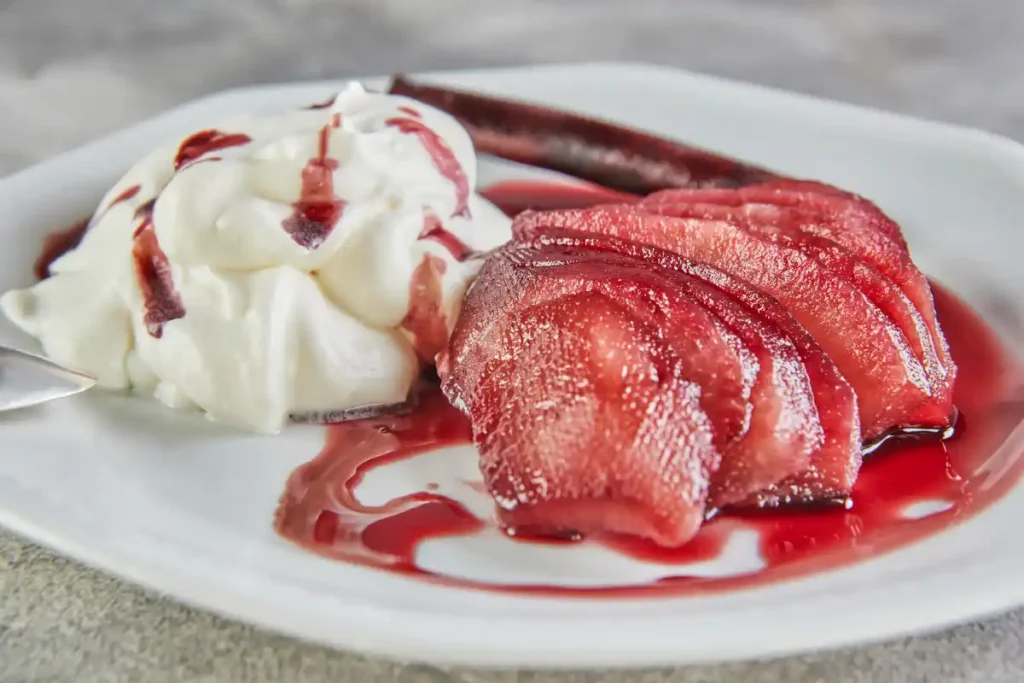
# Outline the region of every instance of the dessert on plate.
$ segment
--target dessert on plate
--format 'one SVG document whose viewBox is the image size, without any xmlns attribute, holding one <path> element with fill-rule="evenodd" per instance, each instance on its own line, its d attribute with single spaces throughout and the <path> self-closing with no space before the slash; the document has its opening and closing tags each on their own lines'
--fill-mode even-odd
<svg viewBox="0 0 1024 683">
<path fill-rule="evenodd" d="M 670 549 L 684 546 L 716 515 L 795 506 L 848 506 L 867 448 L 897 433 L 950 435 L 957 370 L 940 324 L 930 283 L 916 266 L 898 225 L 868 199 L 820 181 L 793 178 L 664 138 L 565 112 L 420 84 L 398 77 L 387 94 L 350 86 L 329 101 L 274 116 L 244 117 L 193 134 L 148 155 L 112 188 L 80 232 L 60 236 L 57 258 L 42 261 L 39 284 L 3 295 L 0 309 L 57 361 L 95 376 L 104 387 L 150 392 L 170 407 L 198 407 L 211 416 L 257 432 L 278 432 L 289 419 L 337 422 L 376 414 L 332 442 L 370 456 L 336 470 L 357 479 L 362 464 L 396 449 L 400 437 L 379 418 L 394 412 L 418 449 L 471 436 L 499 523 L 514 536 L 627 535 Z M 591 187 L 561 208 L 533 209 L 527 192 L 508 216 L 476 188 L 476 152 L 573 175 Z M 294 476 L 286 498 L 321 538 L 338 535 L 338 511 L 301 503 L 315 476 L 333 476 L 329 462 Z M 439 496 L 423 494 L 393 509 L 443 504 Z M 333 508 L 358 506 L 349 494 L 324 494 Z M 287 510 L 278 517 L 279 530 L 294 523 Z"/>
<path fill-rule="evenodd" d="M 489 257 L 467 295 L 449 346 L 437 359 L 444 395 L 469 416 L 484 478 L 504 526 L 542 534 L 616 532 L 645 537 L 668 547 L 687 543 L 706 518 L 722 508 L 824 503 L 847 499 L 860 469 L 862 444 L 909 427 L 943 432 L 955 418 L 951 394 L 957 371 L 937 319 L 930 285 L 914 264 L 898 225 L 867 199 L 820 182 L 790 178 L 646 134 L 546 109 L 397 80 L 392 90 L 450 110 L 470 130 L 479 149 L 646 196 L 583 209 L 524 211 L 513 220 L 513 239 Z"/>
</svg>

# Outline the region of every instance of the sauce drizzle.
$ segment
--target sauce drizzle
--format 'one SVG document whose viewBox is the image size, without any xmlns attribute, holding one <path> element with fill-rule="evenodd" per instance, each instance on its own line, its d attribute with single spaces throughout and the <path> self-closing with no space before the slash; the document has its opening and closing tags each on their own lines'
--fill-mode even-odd
<svg viewBox="0 0 1024 683">
<path fill-rule="evenodd" d="M 328 444 L 321 456 L 301 467 L 291 475 L 276 514 L 275 527 L 286 538 L 298 539 L 328 557 L 409 574 L 420 574 L 414 559 L 415 550 L 426 534 L 433 538 L 466 535 L 480 530 L 485 525 L 457 502 L 430 491 L 420 492 L 393 499 L 380 507 L 361 504 L 352 492 L 371 468 L 445 445 L 465 443 L 470 437 L 469 422 L 459 413 L 451 409 L 438 391 L 420 395 L 414 407 L 404 412 L 347 423 L 344 429 L 328 429 Z"/>
<path fill-rule="evenodd" d="M 439 218 L 428 208 L 424 212 L 424 223 L 418 239 L 423 240 L 432 240 L 445 248 L 455 260 L 461 262 L 478 255 L 476 251 L 464 243 L 461 239 L 445 228 Z"/>
<path fill-rule="evenodd" d="M 155 200 L 150 200 L 138 208 L 135 213 L 141 221 L 133 236 L 132 256 L 134 263 L 136 279 L 143 299 L 143 321 L 151 337 L 159 339 L 163 334 L 163 327 L 166 322 L 184 317 L 186 311 L 174 284 L 172 272 L 169 260 L 159 244 L 152 216 Z"/>
<path fill-rule="evenodd" d="M 81 242 L 89 226 L 89 219 L 84 219 L 67 228 L 48 234 L 44 239 L 41 250 L 33 265 L 33 274 L 39 280 L 44 280 L 50 276 L 50 266 L 64 254 L 76 248 Z"/>
<path fill-rule="evenodd" d="M 432 365 L 435 356 L 447 345 L 448 332 L 446 319 L 442 310 L 442 279 L 447 267 L 445 261 L 439 257 L 429 253 L 424 255 L 420 263 L 413 272 L 410 285 L 409 308 L 399 326 L 410 333 L 415 348 L 423 361 Z"/>
<path fill-rule="evenodd" d="M 417 136 L 430 158 L 436 170 L 454 185 L 456 196 L 456 206 L 452 216 L 469 218 L 470 214 L 468 205 L 470 191 L 468 178 L 458 159 L 442 137 L 416 117 L 394 117 L 386 120 L 384 125 L 397 128 L 400 132 Z"/>
<path fill-rule="evenodd" d="M 197 132 L 186 138 L 181 142 L 174 161 L 174 171 L 179 171 L 184 167 L 199 159 L 210 152 L 251 143 L 251 138 L 245 134 L 229 133 L 224 133 L 220 131 L 210 129 Z"/>
<path fill-rule="evenodd" d="M 328 156 L 331 130 L 340 126 L 340 115 L 335 114 L 330 123 L 321 129 L 319 134 L 317 156 L 310 159 L 302 170 L 302 183 L 299 200 L 292 204 L 293 212 L 281 225 L 297 244 L 311 251 L 320 247 L 333 231 L 341 217 L 346 203 L 335 195 L 333 172 L 339 168 L 339 161 Z"/>
</svg>

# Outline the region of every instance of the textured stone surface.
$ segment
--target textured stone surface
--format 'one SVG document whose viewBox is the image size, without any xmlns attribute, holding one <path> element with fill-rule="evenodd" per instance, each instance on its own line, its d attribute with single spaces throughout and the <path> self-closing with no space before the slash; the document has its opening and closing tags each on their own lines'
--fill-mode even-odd
<svg viewBox="0 0 1024 683">
<path fill-rule="evenodd" d="M 1018 75 L 1024 63 L 1024 3 L 1019 0 L 632 0 L 504 0 L 0 0 L 0 175 L 202 94 L 244 84 L 413 70 L 537 62 L 624 59 L 652 61 L 980 127 L 1024 140 L 1024 89 Z M 516 683 L 626 681 L 641 683 L 911 683 L 1010 683 L 1024 680 L 1024 611 L 925 637 L 869 647 L 768 662 L 635 673 L 497 674 L 396 665 L 308 646 L 189 609 L 74 564 L 0 532 L 0 682 L 189 681 L 217 682 L 308 681 L 435 683 Z"/>
</svg>

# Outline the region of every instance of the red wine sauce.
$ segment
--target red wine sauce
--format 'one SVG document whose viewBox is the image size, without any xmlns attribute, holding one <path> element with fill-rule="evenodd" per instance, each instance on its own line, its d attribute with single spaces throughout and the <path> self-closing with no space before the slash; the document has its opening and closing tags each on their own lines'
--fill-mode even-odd
<svg viewBox="0 0 1024 683">
<path fill-rule="evenodd" d="M 136 277 L 143 300 L 143 320 L 150 335 L 155 338 L 161 338 L 163 334 L 163 327 L 166 322 L 184 317 L 186 311 L 175 285 L 169 260 L 159 243 L 152 217 L 155 200 L 150 200 L 136 209 L 136 217 L 141 221 L 134 233 L 132 254 Z"/>
<path fill-rule="evenodd" d="M 415 549 L 424 539 L 470 534 L 482 529 L 484 524 L 458 503 L 428 490 L 394 499 L 382 506 L 365 506 L 352 493 L 368 470 L 447 445 L 467 443 L 470 439 L 469 423 L 463 415 L 450 407 L 439 391 L 423 393 L 410 411 L 350 422 L 328 428 L 327 446 L 319 456 L 291 474 L 276 514 L 275 527 L 281 535 L 331 558 L 412 574 L 421 574 L 414 560 Z"/>
<path fill-rule="evenodd" d="M 183 140 L 180 145 L 174 161 L 174 171 L 179 171 L 185 166 L 199 159 L 209 152 L 247 144 L 251 142 L 251 138 L 244 134 L 225 133 L 215 130 L 204 130 L 195 133 Z"/>
<path fill-rule="evenodd" d="M 949 292 L 933 284 L 938 316 L 959 369 L 954 399 L 960 413 L 953 435 L 945 440 L 936 434 L 894 435 L 870 452 L 847 505 L 751 512 L 721 512 L 706 523 L 695 539 L 680 549 L 668 550 L 638 538 L 608 537 L 588 539 L 640 560 L 665 564 L 672 576 L 642 587 L 581 589 L 547 586 L 495 586 L 438 575 L 416 568 L 415 548 L 426 540 L 474 533 L 493 521 L 476 520 L 460 504 L 432 492 L 405 496 L 373 509 L 359 504 L 353 492 L 368 470 L 445 446 L 471 443 L 468 420 L 447 402 L 436 388 L 427 391 L 407 413 L 329 426 L 327 444 L 318 457 L 292 474 L 277 512 L 276 528 L 283 537 L 318 554 L 364 565 L 393 569 L 447 585 L 543 595 L 683 595 L 756 586 L 822 571 L 871 558 L 915 542 L 964 521 L 1001 498 L 1024 475 L 1024 456 L 1009 436 L 1024 419 L 1024 371 L 976 314 Z M 585 201 L 621 201 L 621 195 L 591 188 L 565 188 L 545 183 L 504 183 L 484 193 L 510 214 L 530 207 L 583 206 Z M 686 575 L 687 564 L 713 559 L 721 553 L 733 530 L 740 526 L 757 531 L 765 568 L 752 574 L 723 578 L 699 578 Z M 521 531 L 513 537 L 523 543 L 574 543 L 578 538 L 535 538 Z M 930 505 L 930 514 L 907 515 L 917 505 Z"/>
<path fill-rule="evenodd" d="M 526 210 L 544 210 L 585 208 L 599 204 L 618 203 L 632 203 L 640 200 L 638 196 L 620 192 L 592 184 L 575 181 L 562 183 L 546 181 L 514 180 L 495 184 L 482 190 L 481 194 L 497 206 L 509 216 L 513 216 Z"/>
<path fill-rule="evenodd" d="M 46 279 L 50 274 L 50 266 L 59 258 L 79 245 L 89 226 L 89 219 L 79 221 L 70 227 L 51 233 L 45 237 L 41 250 L 33 265 L 33 275 L 40 280 Z"/>
<path fill-rule="evenodd" d="M 403 133 L 416 135 L 428 154 L 436 170 L 453 184 L 456 194 L 456 206 L 452 216 L 469 217 L 469 182 L 464 170 L 454 153 L 441 136 L 421 121 L 418 112 L 413 111 L 415 116 L 408 114 L 404 116 L 390 118 L 384 122 L 388 126 L 396 128 Z"/>
<path fill-rule="evenodd" d="M 77 247 L 93 222 L 97 222 L 111 209 L 119 204 L 126 202 L 137 196 L 141 189 L 140 185 L 136 184 L 127 188 L 112 199 L 102 209 L 93 221 L 89 219 L 84 219 L 70 227 L 50 234 L 45 237 L 42 249 L 33 266 L 33 272 L 37 279 L 46 279 L 50 274 L 49 269 L 51 264 L 66 253 Z"/>
<path fill-rule="evenodd" d="M 340 115 L 335 114 L 330 123 L 324 126 L 319 133 L 317 156 L 310 159 L 302 170 L 302 182 L 299 200 L 293 204 L 293 213 L 283 221 L 282 227 L 296 243 L 310 250 L 318 248 L 329 236 L 340 219 L 345 206 L 345 202 L 336 196 L 334 188 L 333 174 L 339 165 L 338 160 L 328 157 L 328 151 L 331 129 L 340 126 Z"/>
<path fill-rule="evenodd" d="M 94 220 L 85 219 L 68 228 L 52 233 L 45 238 L 41 252 L 33 266 L 33 272 L 37 279 L 46 279 L 50 274 L 49 269 L 51 264 L 66 253 L 77 247 L 92 223 L 98 222 L 111 209 L 136 197 L 141 190 L 141 186 L 136 184 L 129 187 L 113 198 L 99 211 Z M 190 136 L 182 141 L 174 159 L 174 168 L 176 172 L 186 166 L 205 161 L 220 161 L 219 157 L 201 159 L 207 152 L 250 143 L 251 139 L 243 134 L 229 134 L 214 130 L 203 130 Z M 152 200 L 137 210 L 137 217 L 140 211 L 152 213 Z"/>
<path fill-rule="evenodd" d="M 141 190 L 141 186 L 138 184 L 134 184 L 123 191 L 112 199 L 103 210 L 104 213 L 117 205 L 130 200 L 137 196 Z"/>
<path fill-rule="evenodd" d="M 402 113 L 410 117 L 417 119 L 422 119 L 421 113 L 415 109 L 411 107 L 405 106 L 400 106 L 396 108 Z"/>
<path fill-rule="evenodd" d="M 410 298 L 408 311 L 399 326 L 408 331 L 412 338 L 413 344 L 422 359 L 431 365 L 435 356 L 446 345 L 448 337 L 447 323 L 441 307 L 442 303 L 442 279 L 447 267 L 444 260 L 432 254 L 425 254 L 413 273 L 410 286 Z"/>
<path fill-rule="evenodd" d="M 427 209 L 424 213 L 424 224 L 418 239 L 423 240 L 430 240 L 439 244 L 447 250 L 456 261 L 464 261 L 469 258 L 476 255 L 476 252 L 467 245 L 458 237 L 446 229 L 440 220 L 434 213 Z"/>
</svg>

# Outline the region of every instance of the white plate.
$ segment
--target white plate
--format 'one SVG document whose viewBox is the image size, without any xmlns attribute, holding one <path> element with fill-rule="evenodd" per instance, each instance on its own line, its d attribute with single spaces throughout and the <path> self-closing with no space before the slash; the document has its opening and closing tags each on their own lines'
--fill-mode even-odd
<svg viewBox="0 0 1024 683">
<path fill-rule="evenodd" d="M 288 472 L 317 453 L 323 430 L 298 426 L 275 438 L 245 436 L 193 416 L 166 411 L 145 400 L 94 393 L 0 419 L 0 522 L 40 543 L 196 606 L 319 642 L 399 658 L 488 666 L 629 666 L 671 664 L 771 655 L 890 637 L 980 616 L 1024 603 L 1024 537 L 1015 532 L 1024 516 L 1024 487 L 965 525 L 869 563 L 767 588 L 698 598 L 646 599 L 557 599 L 453 589 L 325 560 L 298 550 L 275 536 L 270 523 Z M 823 179 L 872 197 L 903 225 L 919 263 L 1018 340 L 1024 299 L 1024 148 L 994 136 L 649 66 L 595 64 L 433 75 L 454 85 L 543 101 L 608 117 L 694 142 L 787 172 Z M 26 284 L 42 235 L 89 213 L 104 191 L 137 157 L 159 143 L 239 112 L 277 109 L 321 100 L 338 86 L 337 82 L 239 89 L 202 100 L 8 178 L 0 186 L 0 290 Z M 658 572 L 586 549 L 526 549 L 494 537 L 425 546 L 420 560 L 436 570 L 497 580 L 584 583 L 643 580 Z M 370 497 L 404 492 L 430 479 L 445 481 L 473 472 L 472 452 L 459 456 L 426 458 L 374 473 L 361 492 Z M 487 502 L 453 483 L 455 494 L 486 511 Z M 27 343 L 3 322 L 0 341 Z M 734 571 L 750 558 L 741 547 L 725 571 Z M 491 166 L 488 180 L 508 172 L 507 168 Z"/>
</svg>

